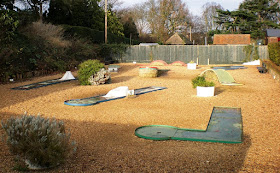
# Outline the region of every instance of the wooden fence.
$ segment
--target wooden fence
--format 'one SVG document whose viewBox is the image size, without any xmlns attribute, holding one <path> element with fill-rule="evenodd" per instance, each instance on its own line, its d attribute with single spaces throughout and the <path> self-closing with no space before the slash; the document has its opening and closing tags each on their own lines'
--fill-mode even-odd
<svg viewBox="0 0 280 173">
<path fill-rule="evenodd" d="M 168 45 L 148 46 L 144 46 L 134 45 L 136 46 L 131 46 L 127 48 L 126 52 L 122 55 L 114 56 L 114 60 L 121 62 L 131 62 L 144 63 L 148 63 L 154 60 L 162 60 L 168 63 L 171 63 L 175 61 L 182 61 L 186 63 L 190 62 L 192 60 L 197 63 L 201 65 L 218 64 L 239 64 L 243 62 L 246 58 L 246 54 L 244 50 L 243 50 L 246 45 L 185 45 Z M 268 46 L 258 46 L 258 50 L 260 59 L 268 59 Z"/>
</svg>

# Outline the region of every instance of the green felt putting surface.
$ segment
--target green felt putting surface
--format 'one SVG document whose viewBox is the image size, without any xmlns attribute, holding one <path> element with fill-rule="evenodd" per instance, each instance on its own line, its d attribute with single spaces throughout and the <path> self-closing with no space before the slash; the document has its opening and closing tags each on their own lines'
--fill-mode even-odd
<svg viewBox="0 0 280 173">
<path fill-rule="evenodd" d="M 142 138 L 154 140 L 170 140 L 168 139 L 177 140 L 184 140 L 197 141 L 210 142 L 233 143 L 242 143 L 242 124 L 241 109 L 239 108 L 218 107 L 214 107 L 206 131 L 187 129 L 178 128 L 170 126 L 156 125 L 146 126 L 140 127 L 135 130 L 135 135 Z"/>
<path fill-rule="evenodd" d="M 39 82 L 26 85 L 15 87 L 10 89 L 19 90 L 27 90 L 34 89 L 47 86 L 55 84 L 57 84 L 70 81 L 74 80 L 76 79 L 65 80 L 57 79 L 54 79 L 50 80 Z"/>
<path fill-rule="evenodd" d="M 123 98 L 126 96 L 118 97 L 105 97 L 104 98 L 105 94 L 101 95 L 86 98 L 78 99 L 67 100 L 63 103 L 66 105 L 73 106 L 87 106 L 94 105 L 98 103 L 114 100 Z M 147 93 L 162 90 L 167 88 L 165 87 L 150 86 L 150 87 L 141 88 L 137 89 L 134 90 L 134 94 L 137 95 L 139 95 Z"/>
<path fill-rule="evenodd" d="M 108 68 L 120 68 L 120 66 L 118 65 L 109 65 Z"/>
</svg>

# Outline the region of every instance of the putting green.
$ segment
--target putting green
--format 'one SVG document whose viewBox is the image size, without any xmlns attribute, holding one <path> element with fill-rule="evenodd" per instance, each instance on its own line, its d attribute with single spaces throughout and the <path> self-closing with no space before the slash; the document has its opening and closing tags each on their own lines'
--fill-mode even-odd
<svg viewBox="0 0 280 173">
<path fill-rule="evenodd" d="M 74 80 L 75 80 L 77 79 L 62 80 L 59 78 L 60 79 L 55 79 L 39 82 L 30 84 L 16 87 L 10 89 L 19 90 L 27 90 L 34 89 L 47 86 L 55 84 L 60 84 L 58 83 L 66 82 Z"/>
<path fill-rule="evenodd" d="M 97 104 L 103 102 L 119 99 L 123 98 L 126 96 L 118 97 L 113 97 L 107 98 L 102 96 L 105 96 L 105 93 L 104 95 L 100 95 L 86 98 L 78 99 L 67 100 L 63 103 L 66 105 L 73 106 L 88 106 Z M 143 88 L 135 89 L 134 91 L 134 95 L 139 95 L 151 92 L 167 89 L 168 88 L 164 87 L 163 87 L 152 86 Z"/>
<path fill-rule="evenodd" d="M 209 142 L 232 143 L 242 143 L 242 123 L 241 110 L 240 108 L 218 107 L 214 107 L 206 130 L 204 131 L 200 130 L 179 128 L 171 126 L 160 125 L 156 125 L 144 126 L 140 127 L 135 130 L 135 135 L 141 138 L 153 140 L 185 140 L 196 141 Z"/>
</svg>

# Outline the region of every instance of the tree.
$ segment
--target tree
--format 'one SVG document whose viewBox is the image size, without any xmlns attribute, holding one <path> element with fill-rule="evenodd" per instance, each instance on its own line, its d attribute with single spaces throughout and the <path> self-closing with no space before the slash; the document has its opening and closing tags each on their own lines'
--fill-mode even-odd
<svg viewBox="0 0 280 173">
<path fill-rule="evenodd" d="M 0 5 L 0 9 L 3 10 L 1 9 L 6 9 L 13 10 L 14 8 L 14 4 L 15 0 L 1 0 Z"/>
<path fill-rule="evenodd" d="M 279 20 L 275 14 L 279 14 L 280 12 L 279 4 L 274 2 L 274 0 L 246 0 L 240 4 L 239 9 L 235 11 L 229 11 L 217 10 L 218 13 L 217 22 L 222 27 L 224 31 L 229 31 L 233 33 L 251 34 L 251 37 L 256 39 L 265 38 L 265 30 L 269 28 L 280 28 Z"/>
<path fill-rule="evenodd" d="M 120 37 L 124 36 L 124 29 L 123 25 L 118 18 L 115 13 L 109 10 L 108 13 L 108 31 L 113 34 L 116 34 L 118 36 L 122 36 Z"/>
<path fill-rule="evenodd" d="M 203 10 L 203 14 L 202 15 L 205 23 L 206 29 L 207 32 L 211 30 L 219 29 L 218 27 L 220 26 L 215 23 L 215 20 L 218 15 L 218 14 L 217 10 L 220 9 L 218 10 L 223 10 L 223 8 L 220 4 L 213 2 L 208 2 L 202 6 Z"/>
<path fill-rule="evenodd" d="M 46 19 L 47 21 L 52 23 L 55 24 L 70 24 L 71 18 L 71 8 L 70 10 L 71 5 L 70 4 L 65 2 L 65 0 L 50 0 L 49 8 L 48 11 Z"/>
<path fill-rule="evenodd" d="M 131 37 L 133 39 L 138 40 L 139 38 L 139 34 L 138 34 L 136 26 L 131 16 L 130 18 L 129 16 L 128 21 L 127 19 L 123 25 L 124 27 L 124 33 L 125 37 L 129 38 Z"/>
<path fill-rule="evenodd" d="M 147 15 L 147 3 L 143 3 L 141 4 L 136 4 L 131 10 L 130 17 L 128 18 L 132 18 L 135 23 L 135 24 L 137 27 L 138 32 L 141 37 L 146 31 L 147 33 L 148 28 Z"/>
<path fill-rule="evenodd" d="M 50 6 L 49 11 L 46 15 L 48 21 L 54 24 L 65 24 L 77 26 L 82 26 L 87 27 L 98 30 L 104 30 L 104 12 L 98 5 L 97 0 L 51 0 L 50 2 Z"/>
<path fill-rule="evenodd" d="M 141 3 L 143 4 L 138 4 L 134 5 L 134 7 L 123 9 L 121 9 L 117 11 L 117 15 L 120 19 L 120 20 L 123 25 L 124 29 L 124 33 L 125 37 L 130 38 L 130 35 L 133 39 L 137 40 L 142 37 L 143 37 L 143 34 L 145 34 L 148 28 L 148 24 L 146 20 L 146 10 L 145 3 Z"/>
<path fill-rule="evenodd" d="M 118 8 L 124 3 L 118 0 L 107 0 L 108 2 L 107 1 L 108 7 L 108 9 L 112 11 L 114 11 Z M 101 0 L 99 3 L 99 6 L 104 9 L 105 4 L 105 0 Z"/>
<path fill-rule="evenodd" d="M 202 16 L 192 16 L 192 40 L 193 42 L 193 39 L 195 44 L 199 44 L 201 45 L 205 44 L 205 43 L 206 29 L 205 22 Z"/>
<path fill-rule="evenodd" d="M 48 4 L 50 0 L 17 0 L 17 2 L 21 4 L 26 6 L 27 9 L 31 9 L 33 11 L 34 15 L 38 15 L 40 20 L 41 21 L 42 21 L 43 13 L 43 5 L 47 5 Z"/>
<path fill-rule="evenodd" d="M 188 27 L 189 24 L 190 26 L 191 21 L 188 9 L 185 4 L 180 0 L 162 0 L 154 1 L 156 0 L 151 0 L 147 2 L 149 7 L 149 9 L 147 15 L 147 21 L 149 22 L 150 30 L 152 36 L 157 38 L 159 42 L 163 42 L 163 43 L 172 35 L 176 32 L 181 33 L 185 33 Z"/>
<path fill-rule="evenodd" d="M 13 12 L 14 11 L 7 10 L 3 10 L 5 11 L 1 11 L 0 16 L 0 43 L 4 45 L 7 43 L 10 43 L 13 39 L 15 35 L 15 31 L 17 30 L 19 22 L 15 16 Z"/>
</svg>

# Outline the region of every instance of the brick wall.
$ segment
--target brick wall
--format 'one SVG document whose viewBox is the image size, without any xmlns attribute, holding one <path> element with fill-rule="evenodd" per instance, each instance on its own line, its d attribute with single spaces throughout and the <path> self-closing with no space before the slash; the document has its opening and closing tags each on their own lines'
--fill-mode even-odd
<svg viewBox="0 0 280 173">
<path fill-rule="evenodd" d="M 268 37 L 267 39 L 267 43 L 278 43 L 278 38 L 276 37 Z"/>
</svg>

